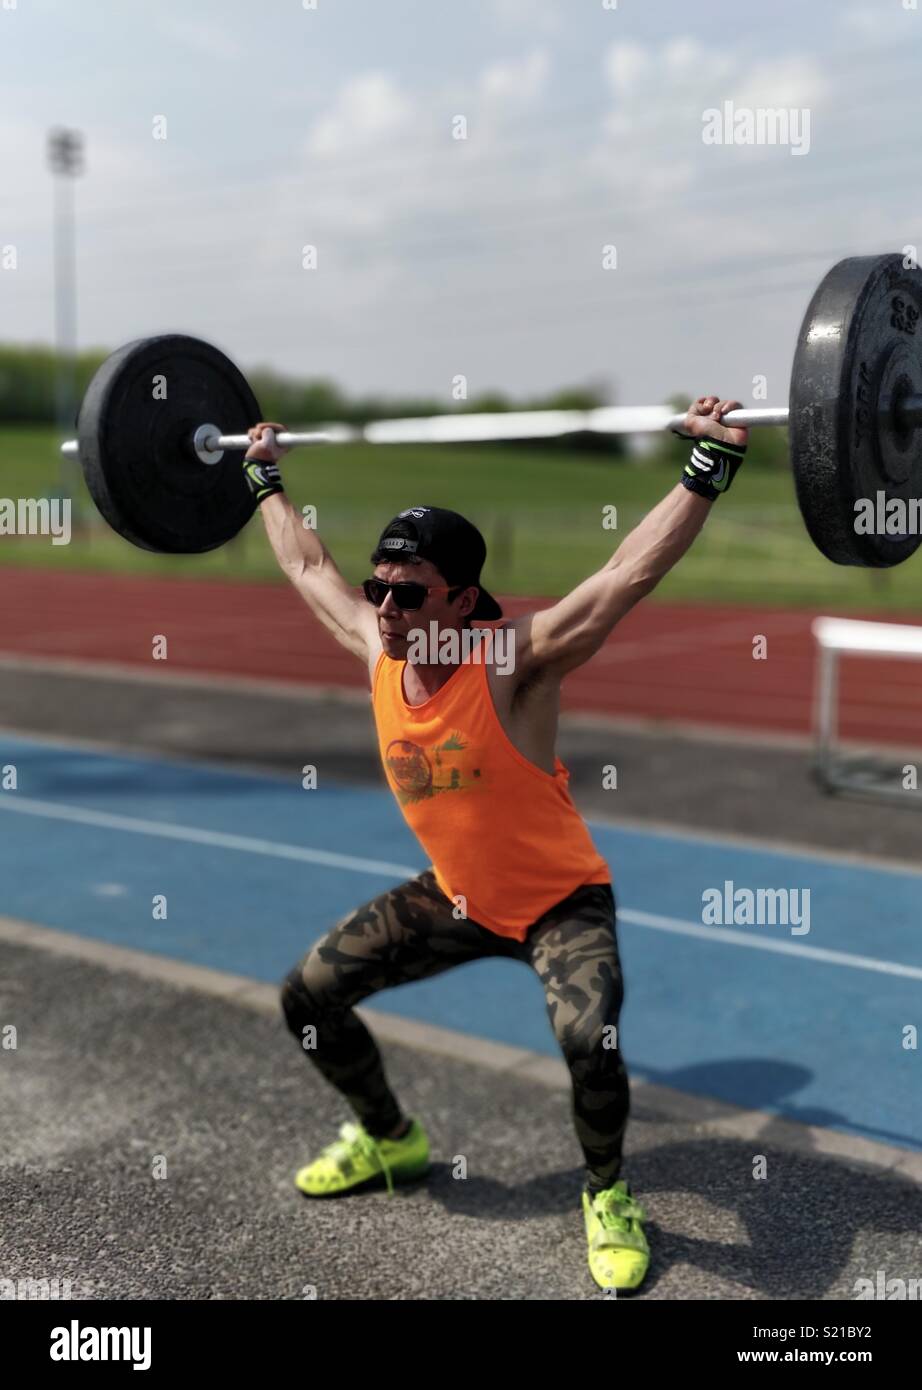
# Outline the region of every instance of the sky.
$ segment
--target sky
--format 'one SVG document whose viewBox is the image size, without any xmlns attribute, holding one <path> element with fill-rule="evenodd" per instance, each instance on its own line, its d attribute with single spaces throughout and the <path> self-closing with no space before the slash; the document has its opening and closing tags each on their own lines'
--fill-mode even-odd
<svg viewBox="0 0 922 1390">
<path fill-rule="evenodd" d="M 0 269 L 0 342 L 53 341 L 52 182 L 45 155 L 48 128 L 65 124 L 86 138 L 86 169 L 76 184 L 79 345 L 110 348 L 158 332 L 187 332 L 216 343 L 241 365 L 335 380 L 351 393 L 425 394 L 450 403 L 460 377 L 471 395 L 493 388 L 528 397 L 574 383 L 599 386 L 612 404 L 653 404 L 677 392 L 731 396 L 753 404 L 753 382 L 767 380 L 767 403 L 786 405 L 791 358 L 807 301 L 826 269 L 843 257 L 898 250 L 922 244 L 922 180 L 919 176 L 922 10 L 911 0 L 701 0 L 155 0 L 0 0 L 0 248 L 15 247 L 15 268 Z M 807 111 L 809 139 L 783 144 L 705 143 L 703 112 L 742 108 Z M 316 247 L 316 266 L 305 266 L 305 247 Z"/>
</svg>

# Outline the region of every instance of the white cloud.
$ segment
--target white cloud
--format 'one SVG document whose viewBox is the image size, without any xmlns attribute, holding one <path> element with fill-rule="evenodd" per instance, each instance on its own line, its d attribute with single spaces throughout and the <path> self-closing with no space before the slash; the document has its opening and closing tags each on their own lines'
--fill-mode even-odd
<svg viewBox="0 0 922 1390">
<path fill-rule="evenodd" d="M 652 56 L 649 50 L 641 44 L 631 41 L 616 41 L 609 46 L 603 61 L 603 69 L 610 86 L 617 96 L 625 96 L 643 80 L 651 74 L 652 66 Z"/>
<path fill-rule="evenodd" d="M 663 59 L 667 68 L 671 71 L 676 72 L 685 71 L 692 68 L 707 57 L 709 62 L 712 55 L 698 40 L 688 36 L 683 36 L 670 41 L 666 46 L 663 53 Z"/>
<path fill-rule="evenodd" d="M 737 67 L 737 62 L 729 51 L 717 52 L 704 46 L 695 37 L 685 35 L 671 39 L 658 49 L 632 40 L 617 40 L 610 44 L 603 56 L 603 73 L 610 90 L 617 100 L 624 101 L 642 95 L 649 95 L 650 105 L 660 110 L 667 110 L 686 94 L 691 85 L 703 92 L 713 85 L 715 79 L 724 77 Z"/>
<path fill-rule="evenodd" d="M 351 79 L 342 88 L 331 111 L 317 120 L 308 136 L 307 148 L 310 155 L 325 158 L 335 157 L 371 147 L 410 128 L 414 114 L 414 104 L 389 75 L 382 73 L 370 73 Z"/>
<path fill-rule="evenodd" d="M 699 138 L 703 111 L 730 98 L 737 107 L 808 108 L 812 110 L 826 102 L 833 86 L 816 62 L 802 55 L 784 55 L 747 68 L 730 45 L 715 54 L 691 35 L 681 35 L 655 46 L 632 41 L 614 41 L 602 56 L 603 73 L 612 95 L 612 105 L 601 119 L 601 137 L 587 156 L 587 169 L 609 186 L 630 191 L 633 198 L 668 196 L 671 189 L 677 204 L 683 188 L 714 169 Z"/>
<path fill-rule="evenodd" d="M 735 105 L 753 108 L 765 107 L 776 108 L 815 108 L 823 104 L 829 96 L 832 84 L 812 59 L 796 55 L 766 62 L 754 68 L 732 94 Z"/>
<path fill-rule="evenodd" d="M 536 50 L 521 58 L 492 63 L 483 72 L 480 79 L 480 90 L 484 97 L 493 104 L 510 103 L 520 104 L 533 102 L 544 88 L 549 68 L 547 52 Z"/>
<path fill-rule="evenodd" d="M 489 63 L 466 82 L 409 97 L 389 73 L 366 73 L 347 81 L 309 130 L 304 146 L 305 177 L 312 182 L 312 215 L 333 229 L 380 228 L 391 222 L 404 224 L 413 213 L 427 221 L 447 212 L 471 210 L 471 192 L 464 173 L 482 165 L 513 162 L 507 148 L 522 138 L 521 121 L 523 110 L 539 109 L 550 66 L 547 53 L 537 48 L 520 56 Z M 468 139 L 453 140 L 451 120 L 462 114 L 468 121 Z M 513 187 L 520 180 L 533 183 L 539 174 L 533 163 L 512 177 Z M 486 182 L 482 193 L 487 202 L 495 195 L 495 183 Z M 361 198 L 356 197 L 354 177 L 362 178 Z M 508 189 L 510 180 L 500 173 L 501 186 Z M 524 140 L 534 139 L 530 130 Z"/>
</svg>

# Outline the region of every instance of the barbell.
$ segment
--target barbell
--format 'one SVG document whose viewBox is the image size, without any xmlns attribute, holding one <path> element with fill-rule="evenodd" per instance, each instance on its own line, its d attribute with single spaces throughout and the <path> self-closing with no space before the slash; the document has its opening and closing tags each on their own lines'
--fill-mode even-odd
<svg viewBox="0 0 922 1390">
<path fill-rule="evenodd" d="M 835 563 L 885 568 L 902 562 L 920 546 L 922 534 L 898 519 L 916 513 L 922 487 L 922 273 L 897 254 L 842 259 L 829 270 L 812 297 L 804 317 L 793 360 L 788 408 L 736 409 L 723 417 L 725 424 L 745 426 L 788 425 L 797 499 L 810 537 L 822 553 Z M 198 339 L 175 333 L 129 343 L 108 357 L 93 377 L 80 408 L 77 439 L 61 445 L 64 453 L 78 453 L 89 491 L 103 517 L 118 533 L 141 548 L 169 553 L 196 553 L 216 548 L 232 538 L 250 518 L 256 506 L 237 460 L 226 460 L 223 453 L 249 447 L 248 428 L 263 417 L 255 397 L 242 373 L 221 351 Z M 418 419 L 376 421 L 357 428 L 336 424 L 311 432 L 279 434 L 279 442 L 290 447 L 361 441 L 377 444 L 466 442 L 547 437 L 587 431 L 610 434 L 637 433 L 679 427 L 685 417 L 664 406 L 448 415 Z M 888 519 L 887 525 L 860 529 L 855 520 L 863 503 Z M 893 530 L 891 502 L 904 504 Z"/>
</svg>

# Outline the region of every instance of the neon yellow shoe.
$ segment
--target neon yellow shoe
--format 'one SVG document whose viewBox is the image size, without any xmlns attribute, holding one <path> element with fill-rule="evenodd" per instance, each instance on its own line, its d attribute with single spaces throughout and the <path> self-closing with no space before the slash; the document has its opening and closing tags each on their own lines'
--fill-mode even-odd
<svg viewBox="0 0 922 1390">
<path fill-rule="evenodd" d="M 410 1128 L 405 1136 L 397 1140 L 372 1138 L 359 1122 L 346 1122 L 339 1129 L 340 1138 L 324 1148 L 316 1158 L 295 1175 L 295 1185 L 310 1197 L 335 1195 L 360 1186 L 379 1186 L 383 1175 L 389 1195 L 393 1195 L 394 1182 L 406 1182 L 423 1176 L 429 1169 L 429 1146 L 425 1131 L 416 1119 L 411 1119 Z"/>
<path fill-rule="evenodd" d="M 582 1201 L 588 1244 L 588 1259 L 590 1271 L 598 1287 L 628 1290 L 636 1289 L 644 1279 L 649 1263 L 650 1250 L 640 1222 L 646 1218 L 646 1211 L 631 1195 L 626 1181 L 623 1178 L 591 1199 L 584 1187 Z"/>
</svg>

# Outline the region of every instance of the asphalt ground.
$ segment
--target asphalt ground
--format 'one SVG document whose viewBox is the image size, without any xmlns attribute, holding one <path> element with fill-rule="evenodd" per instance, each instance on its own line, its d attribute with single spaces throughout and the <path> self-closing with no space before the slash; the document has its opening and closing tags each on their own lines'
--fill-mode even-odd
<svg viewBox="0 0 922 1390">
<path fill-rule="evenodd" d="M 53 931 L 7 923 L 1 929 L 0 1021 L 14 1011 L 21 1045 L 3 1053 L 0 1267 L 5 1278 L 70 1277 L 76 1298 L 226 1298 L 443 1299 L 589 1299 L 603 1297 L 588 1275 L 578 1198 L 581 1177 L 563 1069 L 550 1059 L 413 1026 L 369 1009 L 396 1091 L 430 1133 L 435 1163 L 429 1180 L 411 1189 L 313 1203 L 293 1189 L 291 1175 L 346 1117 L 336 1094 L 316 1083 L 283 1026 L 274 989 Z M 635 1082 L 627 1172 L 649 1211 L 654 1263 L 641 1297 L 669 1299 L 853 1299 L 855 1279 L 922 1274 L 919 1233 L 922 1172 L 918 1154 Z M 810 786 L 803 746 L 712 741 L 567 720 L 560 743 L 577 802 L 587 814 L 661 824 L 917 863 L 918 818 L 902 808 L 829 800 Z M 40 735 L 289 773 L 322 745 L 326 770 L 342 780 L 381 785 L 367 701 L 246 688 L 6 669 L 1 683 L 0 726 Z M 619 766 L 618 792 L 598 788 L 600 762 Z M 768 1180 L 752 1180 L 756 1154 L 768 1160 Z M 458 1155 L 467 1158 L 467 1178 L 454 1177 Z M 158 1155 L 166 1161 L 166 1177 L 151 1177 Z"/>
<path fill-rule="evenodd" d="M 587 1269 L 579 1201 L 580 1175 L 569 1116 L 569 1092 L 551 1070 L 539 1081 L 513 1052 L 489 1065 L 467 1059 L 455 1045 L 406 1047 L 387 1037 L 386 1016 L 361 1010 L 383 1043 L 390 1082 L 426 1124 L 434 1159 L 431 1175 L 419 1185 L 322 1201 L 302 1197 L 290 1180 L 321 1134 L 332 1138 L 344 1115 L 333 1091 L 306 1080 L 304 1060 L 282 1024 L 273 989 L 181 968 L 173 980 L 161 979 L 115 947 L 95 948 L 96 959 L 73 959 L 67 937 L 50 932 L 24 946 L 4 941 L 3 1006 L 14 1001 L 22 1045 L 5 1059 L 1 1263 L 5 1278 L 70 1278 L 75 1299 L 602 1299 Z M 825 1154 L 823 1132 L 642 1085 L 635 1088 L 627 1153 L 632 1181 L 651 1212 L 652 1266 L 641 1297 L 665 1299 L 850 1299 L 857 1279 L 918 1271 L 922 1165 L 879 1167 L 907 1161 L 897 1150 L 840 1140 Z M 754 1155 L 765 1155 L 768 1180 L 753 1181 Z"/>
</svg>

